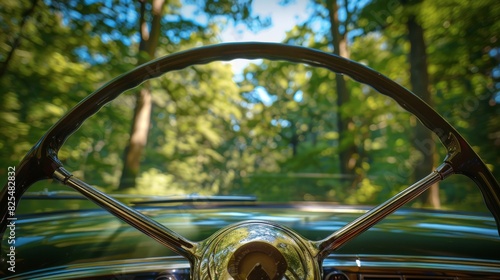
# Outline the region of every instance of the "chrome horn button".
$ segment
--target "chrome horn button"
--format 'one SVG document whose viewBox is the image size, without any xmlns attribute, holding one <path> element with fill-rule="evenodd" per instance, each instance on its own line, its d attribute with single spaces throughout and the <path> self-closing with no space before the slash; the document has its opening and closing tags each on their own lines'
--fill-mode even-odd
<svg viewBox="0 0 500 280">
<path fill-rule="evenodd" d="M 320 279 L 321 273 L 318 262 L 313 255 L 314 249 L 313 245 L 297 234 L 283 226 L 264 221 L 249 221 L 230 226 L 217 232 L 210 238 L 204 241 L 203 252 L 199 252 L 201 257 L 199 262 L 194 264 L 200 269 L 195 269 L 199 275 L 193 275 L 195 279 L 232 279 L 236 280 L 261 279 L 279 280 L 284 279 Z"/>
<path fill-rule="evenodd" d="M 235 279 L 239 280 L 256 278 L 261 279 L 278 280 L 283 278 L 288 266 L 286 260 L 279 250 L 269 243 L 258 241 L 253 241 L 239 247 L 232 255 L 229 261 L 228 270 L 229 274 Z"/>
</svg>

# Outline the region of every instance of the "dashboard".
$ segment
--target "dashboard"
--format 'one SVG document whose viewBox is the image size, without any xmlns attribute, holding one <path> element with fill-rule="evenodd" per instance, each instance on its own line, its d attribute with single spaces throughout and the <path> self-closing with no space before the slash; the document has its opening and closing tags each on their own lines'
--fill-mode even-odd
<svg viewBox="0 0 500 280">
<path fill-rule="evenodd" d="M 500 279 L 500 263 L 489 261 L 446 258 L 418 258 L 402 256 L 372 256 L 339 255 L 326 258 L 323 264 L 323 280 L 428 280 L 447 280 Z M 40 271 L 36 274 L 24 275 L 18 275 L 17 279 L 65 279 L 70 278 L 75 279 L 106 280 L 190 280 L 189 262 L 179 257 L 162 257 L 153 259 L 131 260 L 127 263 L 109 262 L 78 265 L 74 264 L 64 268 L 60 267 L 49 270 Z M 286 277 L 278 278 L 258 278 L 274 280 L 289 279 Z"/>
</svg>

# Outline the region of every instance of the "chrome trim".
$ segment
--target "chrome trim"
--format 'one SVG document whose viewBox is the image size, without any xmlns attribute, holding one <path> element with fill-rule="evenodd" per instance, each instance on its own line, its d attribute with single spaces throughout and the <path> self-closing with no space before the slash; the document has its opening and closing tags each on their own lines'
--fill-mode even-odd
<svg viewBox="0 0 500 280">
<path fill-rule="evenodd" d="M 411 272 L 415 274 L 440 271 L 449 273 L 452 276 L 470 277 L 472 276 L 497 274 L 500 278 L 500 261 L 496 261 L 480 259 L 445 257 L 430 257 L 412 256 L 390 255 L 334 255 L 332 254 L 323 260 L 323 267 L 333 267 L 345 273 L 359 273 L 370 274 L 376 272 L 387 274 L 387 270 L 394 270 L 404 274 Z"/>
<path fill-rule="evenodd" d="M 103 193 L 84 182 L 72 176 L 70 172 L 61 167 L 55 171 L 54 178 L 59 180 L 68 186 L 79 192 L 90 200 L 109 212 L 165 246 L 177 253 L 193 261 L 195 257 L 194 253 L 196 249 L 196 243 L 190 241 L 136 210 L 127 206 L 119 201 Z"/>
<path fill-rule="evenodd" d="M 197 280 L 214 279 L 252 279 L 253 269 L 257 264 L 265 268 L 266 272 L 271 279 L 321 279 L 321 269 L 319 264 L 314 258 L 316 252 L 314 247 L 293 231 L 283 226 L 271 222 L 254 220 L 235 224 L 218 231 L 206 240 L 200 243 L 200 249 L 204 250 L 200 254 L 200 262 L 193 264 L 192 278 Z M 258 260 L 254 259 L 258 255 Z"/>
<path fill-rule="evenodd" d="M 41 280 L 49 280 L 84 279 L 91 277 L 110 275 L 116 276 L 112 279 L 122 279 L 120 276 L 133 273 L 158 272 L 162 272 L 166 270 L 177 269 L 190 269 L 190 263 L 183 257 L 177 256 L 175 257 L 163 257 L 153 258 L 112 261 L 96 262 L 53 267 L 14 275 L 3 279 L 30 280 L 34 279 Z"/>
<path fill-rule="evenodd" d="M 443 163 L 434 171 L 419 181 L 405 189 L 389 199 L 338 230 L 326 238 L 315 243 L 319 251 L 318 258 L 322 259 L 327 256 L 331 252 L 337 249 L 352 239 L 368 229 L 393 212 L 425 191 L 432 185 L 450 175 L 453 173 L 451 166 L 447 163 Z"/>
<path fill-rule="evenodd" d="M 440 272 L 444 275 L 434 276 L 429 279 L 472 279 L 482 279 L 488 274 L 492 280 L 492 274 L 496 274 L 500 279 L 500 261 L 439 257 L 426 257 L 387 255 L 330 255 L 323 262 L 324 269 L 333 268 L 351 280 L 359 279 L 360 275 L 368 276 L 377 274 L 377 276 L 386 275 L 395 276 L 387 271 L 391 270 L 409 280 L 413 278 L 426 279 L 430 272 Z M 74 278 L 84 279 L 92 276 L 113 275 L 119 276 L 132 273 L 151 272 L 160 272 L 172 269 L 191 269 L 188 260 L 180 256 L 160 257 L 141 259 L 135 259 L 75 264 L 53 267 L 10 276 L 2 279 L 10 279 L 29 280 L 33 279 L 48 280 L 56 280 Z M 357 267 L 355 260 L 360 259 L 363 266 Z"/>
<path fill-rule="evenodd" d="M 345 277 L 345 279 L 350 280 L 350 278 L 344 273 L 340 271 L 335 271 L 331 272 L 329 274 L 325 275 L 323 279 L 327 280 L 332 279 L 336 279 L 331 277 L 339 276 L 339 275 L 343 277 Z"/>
<path fill-rule="evenodd" d="M 372 280 L 370 279 L 366 279 L 366 277 L 377 277 L 377 280 L 380 279 L 389 280 L 394 279 L 403 280 L 403 276 L 399 275 L 384 274 L 380 275 L 374 274 L 373 275 L 367 274 L 361 274 L 360 276 L 359 274 L 359 279 L 362 280 Z M 439 279 L 435 279 L 433 280 L 437 280 Z"/>
</svg>

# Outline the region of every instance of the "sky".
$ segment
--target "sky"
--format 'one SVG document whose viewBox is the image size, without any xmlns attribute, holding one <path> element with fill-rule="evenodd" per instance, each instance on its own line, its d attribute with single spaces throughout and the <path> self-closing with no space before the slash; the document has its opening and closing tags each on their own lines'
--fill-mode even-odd
<svg viewBox="0 0 500 280">
<path fill-rule="evenodd" d="M 245 41 L 277 42 L 281 42 L 286 36 L 286 32 L 292 29 L 298 22 L 302 22 L 308 18 L 307 7 L 308 0 L 297 0 L 285 6 L 279 4 L 280 0 L 255 0 L 253 7 L 253 11 L 254 13 L 263 17 L 270 17 L 272 21 L 271 26 L 256 33 L 251 32 L 241 24 L 235 27 L 231 25 L 227 26 L 222 32 L 221 37 L 224 42 Z"/>
<path fill-rule="evenodd" d="M 221 35 L 222 42 L 239 42 L 248 41 L 271 42 L 282 42 L 286 37 L 286 32 L 291 30 L 297 23 L 307 20 L 307 6 L 308 0 L 297 0 L 285 6 L 279 4 L 279 0 L 255 0 L 253 8 L 253 12 L 258 15 L 271 18 L 271 26 L 256 33 L 249 30 L 243 25 L 236 26 L 230 25 L 225 28 Z M 240 79 L 244 68 L 248 66 L 249 60 L 238 60 L 229 61 L 235 74 L 235 79 Z M 265 105 L 274 102 L 261 86 L 255 90 Z"/>
<path fill-rule="evenodd" d="M 250 30 L 243 24 L 239 24 L 235 26 L 231 23 L 223 27 L 220 38 L 223 43 L 236 42 L 256 41 L 263 42 L 282 42 L 286 37 L 286 33 L 292 29 L 296 25 L 303 22 L 309 18 L 308 9 L 307 11 L 309 0 L 299 0 L 291 1 L 286 5 L 279 5 L 280 0 L 254 0 L 252 8 L 252 12 L 262 18 L 271 18 L 271 25 L 264 29 L 254 32 Z M 234 74 L 234 79 L 237 81 L 243 79 L 242 74 L 244 69 L 250 62 L 249 60 L 237 59 L 228 62 L 232 67 Z M 183 13 L 196 19 L 201 22 L 206 22 L 206 18 L 201 14 L 196 15 L 194 12 L 197 8 L 188 6 L 184 8 Z M 256 92 L 265 104 L 271 104 L 273 101 L 263 88 L 257 87 Z"/>
<path fill-rule="evenodd" d="M 292 29 L 298 22 L 302 22 L 306 20 L 308 16 L 306 12 L 308 0 L 297 0 L 285 6 L 283 5 L 279 5 L 280 0 L 255 0 L 253 8 L 254 13 L 263 17 L 270 17 L 272 22 L 270 27 L 255 33 L 249 30 L 245 26 L 241 25 L 235 27 L 231 25 L 226 27 L 221 34 L 221 38 L 223 42 L 253 41 L 266 42 L 282 42 L 286 37 L 286 32 Z M 244 60 L 237 60 L 230 62 L 236 75 L 242 73 L 243 69 L 248 65 L 248 61 Z"/>
<path fill-rule="evenodd" d="M 252 8 L 254 14 L 264 18 L 268 17 L 271 18 L 271 25 L 265 29 L 254 32 L 250 31 L 243 23 L 235 26 L 231 23 L 223 27 L 220 37 L 221 41 L 225 43 L 232 42 L 258 41 L 261 42 L 282 42 L 286 37 L 286 32 L 292 29 L 298 23 L 305 21 L 308 17 L 307 6 L 310 0 L 295 0 L 286 5 L 280 5 L 281 0 L 254 0 Z M 229 62 L 232 66 L 236 76 L 242 73 L 243 69 L 248 65 L 249 61 L 240 59 Z M 203 23 L 207 20 L 202 15 L 194 15 L 194 10 L 197 8 L 188 6 L 183 9 L 185 14 L 193 16 Z"/>
</svg>

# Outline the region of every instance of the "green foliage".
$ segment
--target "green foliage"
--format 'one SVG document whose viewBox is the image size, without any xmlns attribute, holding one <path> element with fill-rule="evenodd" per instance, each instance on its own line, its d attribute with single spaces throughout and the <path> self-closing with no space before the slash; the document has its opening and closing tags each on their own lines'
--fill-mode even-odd
<svg viewBox="0 0 500 280">
<path fill-rule="evenodd" d="M 227 189 L 230 183 L 227 179 L 228 174 L 235 171 L 224 167 L 231 158 L 224 155 L 225 151 L 222 147 L 227 138 L 231 136 L 230 123 L 232 119 L 241 117 L 241 112 L 238 106 L 240 99 L 238 89 L 232 79 L 232 72 L 229 65 L 218 63 L 205 66 L 197 66 L 187 69 L 166 74 L 156 81 L 158 90 L 154 91 L 154 107 L 152 117 L 152 128 L 146 156 L 147 160 L 142 164 L 144 169 L 161 167 L 162 173 L 172 176 L 171 183 L 163 186 L 165 193 L 171 193 L 171 189 L 183 189 L 187 192 L 216 193 L 223 189 Z"/>
<path fill-rule="evenodd" d="M 131 193 L 174 194 L 255 194 L 262 200 L 318 200 L 351 203 L 377 204 L 411 183 L 411 173 L 420 160 L 410 143 L 416 121 L 393 102 L 367 86 L 347 79 L 351 101 L 337 109 L 334 74 L 326 70 L 283 62 L 264 61 L 247 67 L 242 81 L 234 82 L 232 69 L 226 63 L 213 63 L 169 73 L 152 81 L 153 105 L 151 128 L 136 188 Z M 105 82 L 136 65 L 139 58 L 137 42 L 137 5 L 135 1 L 107 1 L 84 5 L 78 1 L 40 1 L 28 16 L 30 1 L 11 2 L 0 7 L 0 59 L 4 61 L 13 53 L 6 72 L 0 78 L 0 161 L 4 167 L 15 165 L 48 128 L 80 100 Z M 496 80 L 491 74 L 499 62 L 489 53 L 500 48 L 497 36 L 500 32 L 500 5 L 494 1 L 442 1 L 425 1 L 412 7 L 426 31 L 431 89 L 434 105 L 459 129 L 492 168 L 496 177 L 500 178 L 499 135 L 500 128 L 499 107 L 493 100 Z M 108 192 L 117 188 L 122 167 L 123 152 L 129 136 L 135 101 L 133 93 L 125 93 L 90 119 L 69 139 L 60 152 L 61 161 L 76 176 Z M 408 46 L 404 24 L 408 12 L 398 1 L 373 1 L 360 9 L 357 20 L 348 26 L 359 34 L 350 38 L 350 57 L 378 71 L 409 88 Z M 243 22 L 257 30 L 266 26 L 266 19 L 255 22 L 256 16 L 251 13 L 251 1 L 242 1 L 234 10 L 231 1 L 222 1 L 224 6 L 215 6 L 213 1 L 192 1 L 200 12 L 209 12 L 207 22 L 202 23 L 184 18 L 180 15 L 181 2 L 169 1 L 165 8 L 158 56 L 218 42 L 219 23 L 225 21 Z M 357 145 L 357 181 L 340 174 L 338 164 L 339 138 L 336 118 L 339 111 L 350 115 L 355 123 L 350 136 Z M 459 177 L 442 183 L 441 197 L 447 207 L 477 208 L 482 199 L 476 188 Z M 286 43 L 331 51 L 326 29 L 317 30 L 310 22 L 299 24 L 288 32 Z M 0 177 L 5 178 L 6 168 L 1 168 Z M 19 45 L 14 44 L 19 33 L 21 37 Z M 323 20 L 319 11 L 316 20 Z"/>
<path fill-rule="evenodd" d="M 244 24 L 251 30 L 255 32 L 271 24 L 271 20 L 269 17 L 261 18 L 260 16 L 252 14 L 252 8 L 253 0 L 243 0 L 239 1 L 225 0 L 189 0 L 186 2 L 194 4 L 214 21 L 219 21 L 226 22 L 229 18 L 234 25 L 240 24 Z"/>
<path fill-rule="evenodd" d="M 430 89 L 433 102 L 437 110 L 461 132 L 492 169 L 498 179 L 500 172 L 493 166 L 498 166 L 498 153 L 488 151 L 498 151 L 498 142 L 494 132 L 498 130 L 498 113 L 499 107 L 493 100 L 496 91 L 491 70 L 498 65 L 498 61 L 490 55 L 490 50 L 498 48 L 499 43 L 496 37 L 499 27 L 497 20 L 500 14 L 500 5 L 495 1 L 428 1 L 376 1 L 371 1 L 362 11 L 359 26 L 367 32 L 378 30 L 378 32 L 367 34 L 381 34 L 384 38 L 384 49 L 391 50 L 390 56 L 407 52 L 407 46 L 401 43 L 405 40 L 404 24 L 409 14 L 415 14 L 425 31 L 431 84 Z M 441 195 L 445 204 L 474 208 L 479 200 L 477 190 L 469 180 L 459 180 L 454 179 L 443 181 Z M 384 71 L 387 62 L 374 68 L 389 74 L 391 78 L 399 80 L 403 85 L 407 85 L 406 78 L 401 80 L 401 71 Z M 412 154 L 413 162 L 409 167 L 419 163 L 418 154 Z M 440 149 L 441 159 L 444 155 L 444 150 Z M 481 18 L 481 23 L 474 19 Z M 399 65 L 405 65 L 402 60 Z"/>
<path fill-rule="evenodd" d="M 18 46 L 14 44 L 9 36 L 3 37 L 0 57 L 6 58 L 9 52 L 13 52 L 12 58 L 8 64 L 4 61 L 7 71 L 0 78 L 0 95 L 5 102 L 0 105 L 2 126 L 0 132 L 0 146 L 2 146 L 0 157 L 4 166 L 16 164 L 39 137 L 69 109 L 96 87 L 97 83 L 110 77 L 102 72 L 95 72 L 96 68 L 88 63 L 80 61 L 76 55 L 70 52 L 82 38 L 68 27 L 63 24 L 61 18 L 53 14 L 49 7 L 42 3 L 37 4 L 32 15 L 26 18 L 26 23 L 22 26 L 16 26 L 22 19 L 13 20 L 17 14 L 21 15 L 26 8 L 23 4 L 28 4 L 20 1 L 17 6 L 11 6 L 1 10 L 0 19 L 11 19 L 11 26 L 3 25 L 4 30 L 3 34 L 22 34 L 22 39 Z"/>
</svg>

